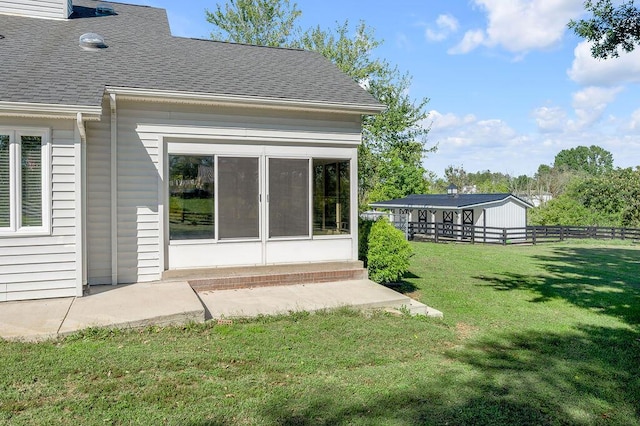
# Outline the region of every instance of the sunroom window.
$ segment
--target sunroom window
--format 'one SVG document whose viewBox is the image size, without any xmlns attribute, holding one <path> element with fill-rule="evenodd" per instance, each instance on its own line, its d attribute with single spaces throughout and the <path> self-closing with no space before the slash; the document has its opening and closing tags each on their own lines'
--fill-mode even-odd
<svg viewBox="0 0 640 426">
<path fill-rule="evenodd" d="M 308 239 L 314 236 L 351 235 L 351 160 L 331 158 L 296 158 L 261 156 L 243 156 L 188 154 L 169 154 L 169 239 L 173 241 L 186 240 L 237 240 Z M 264 201 L 261 187 L 265 190 Z"/>
<path fill-rule="evenodd" d="M 350 234 L 350 165 L 349 160 L 323 159 L 313 159 L 313 183 L 314 187 L 313 206 L 313 231 L 314 235 Z"/>
<path fill-rule="evenodd" d="M 215 239 L 214 206 L 214 156 L 184 155 L 169 155 L 169 232 L 171 240 L 204 239 Z"/>
<path fill-rule="evenodd" d="M 309 237 L 309 159 L 269 158 L 269 237 Z"/>
<path fill-rule="evenodd" d="M 46 133 L 41 131 L 12 130 L 0 129 L 0 232 L 21 232 L 44 231 L 48 215 L 47 206 L 45 202 L 48 189 L 45 185 L 48 181 L 47 176 L 47 148 Z"/>
</svg>

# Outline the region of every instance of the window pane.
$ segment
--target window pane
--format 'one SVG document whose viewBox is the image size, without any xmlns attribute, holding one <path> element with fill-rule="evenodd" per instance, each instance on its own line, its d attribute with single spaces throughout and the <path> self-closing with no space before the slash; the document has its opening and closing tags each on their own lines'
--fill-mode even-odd
<svg viewBox="0 0 640 426">
<path fill-rule="evenodd" d="M 10 157 L 9 153 L 10 145 L 10 139 L 8 135 L 0 135 L 0 227 L 10 227 Z"/>
<path fill-rule="evenodd" d="M 314 200 L 313 223 L 314 235 L 345 234 L 350 233 L 350 177 L 349 160 L 313 159 L 314 181 Z"/>
<path fill-rule="evenodd" d="M 214 219 L 214 175 L 213 156 L 169 155 L 169 232 L 171 240 L 198 239 L 211 239 L 215 238 Z"/>
<path fill-rule="evenodd" d="M 305 159 L 282 159 L 270 158 L 269 163 L 269 237 L 304 236 L 309 236 L 309 161 Z"/>
<path fill-rule="evenodd" d="M 242 158 L 218 157 L 218 202 L 219 238 L 259 238 L 259 181 L 258 158 Z"/>
<path fill-rule="evenodd" d="M 21 136 L 21 189 L 22 219 L 21 223 L 23 227 L 34 226 L 42 226 L 42 136 Z"/>
</svg>

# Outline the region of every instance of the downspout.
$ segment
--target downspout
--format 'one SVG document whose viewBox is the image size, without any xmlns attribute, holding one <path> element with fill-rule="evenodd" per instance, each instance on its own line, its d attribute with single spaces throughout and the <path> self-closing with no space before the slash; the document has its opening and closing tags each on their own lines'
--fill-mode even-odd
<svg viewBox="0 0 640 426">
<path fill-rule="evenodd" d="M 111 121 L 110 125 L 111 139 L 111 180 L 110 184 L 111 192 L 111 281 L 112 285 L 118 284 L 118 193 L 117 189 L 118 185 L 117 164 L 117 118 L 116 97 L 115 93 L 109 93 L 110 109 L 110 115 Z"/>
<path fill-rule="evenodd" d="M 82 113 L 77 111 L 76 118 L 76 123 L 80 140 L 80 177 L 81 181 L 80 186 L 80 208 L 81 212 L 80 217 L 80 229 L 75 231 L 80 234 L 81 251 L 79 251 L 81 258 L 79 263 L 81 264 L 81 289 L 88 288 L 87 269 L 87 237 L 86 233 L 87 213 L 87 199 L 86 180 L 87 176 L 86 167 L 86 149 L 87 139 L 86 130 Z"/>
</svg>

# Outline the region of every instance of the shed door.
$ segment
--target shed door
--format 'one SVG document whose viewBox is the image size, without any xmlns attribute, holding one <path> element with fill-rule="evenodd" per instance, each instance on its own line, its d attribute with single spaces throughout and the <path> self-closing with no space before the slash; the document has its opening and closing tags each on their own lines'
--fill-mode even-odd
<svg viewBox="0 0 640 426">
<path fill-rule="evenodd" d="M 474 210 L 463 210 L 462 212 L 463 234 L 463 238 L 470 239 L 473 233 L 474 217 Z"/>
<path fill-rule="evenodd" d="M 453 211 L 444 211 L 443 214 L 443 234 L 446 235 L 453 235 Z"/>
</svg>

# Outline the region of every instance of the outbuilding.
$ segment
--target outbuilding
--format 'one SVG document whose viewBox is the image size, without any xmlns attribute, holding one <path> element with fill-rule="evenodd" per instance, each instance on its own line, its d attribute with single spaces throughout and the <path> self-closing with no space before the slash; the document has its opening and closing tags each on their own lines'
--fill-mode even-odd
<svg viewBox="0 0 640 426">
<path fill-rule="evenodd" d="M 0 301 L 82 295 L 86 285 L 131 283 L 160 280 L 168 270 L 290 264 L 358 260 L 357 148 L 360 143 L 362 116 L 379 113 L 384 108 L 367 92 L 318 53 L 292 49 L 262 47 L 172 36 L 164 9 L 88 0 L 0 0 L 0 276 Z"/>
<path fill-rule="evenodd" d="M 394 222 L 401 226 L 405 226 L 408 232 L 411 226 L 411 233 L 430 235 L 436 234 L 447 235 L 460 239 L 483 238 L 484 240 L 493 239 L 491 235 L 500 230 L 509 229 L 524 229 L 527 225 L 527 209 L 533 206 L 510 193 L 476 194 L 459 194 L 456 187 L 450 186 L 448 194 L 414 194 L 403 198 L 370 203 L 370 207 L 386 209 L 392 212 Z"/>
</svg>

